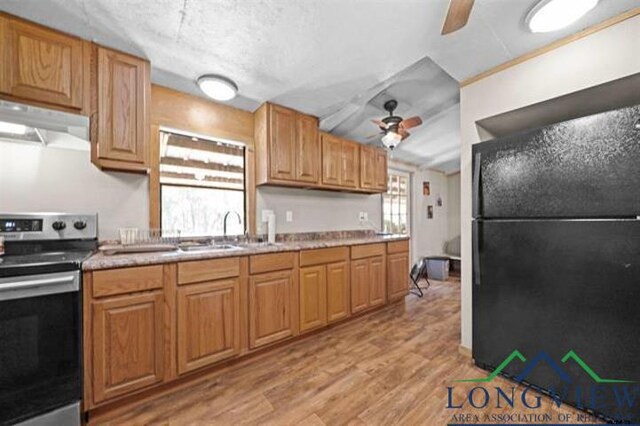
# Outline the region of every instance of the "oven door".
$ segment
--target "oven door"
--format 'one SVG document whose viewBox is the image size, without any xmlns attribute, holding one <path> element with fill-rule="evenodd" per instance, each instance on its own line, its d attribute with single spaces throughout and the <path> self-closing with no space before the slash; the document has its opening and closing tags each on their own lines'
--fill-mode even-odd
<svg viewBox="0 0 640 426">
<path fill-rule="evenodd" d="M 39 275 L 0 278 L 0 425 L 12 424 L 50 413 L 60 412 L 64 408 L 78 403 L 81 399 L 81 318 L 80 271 L 72 271 Z"/>
</svg>

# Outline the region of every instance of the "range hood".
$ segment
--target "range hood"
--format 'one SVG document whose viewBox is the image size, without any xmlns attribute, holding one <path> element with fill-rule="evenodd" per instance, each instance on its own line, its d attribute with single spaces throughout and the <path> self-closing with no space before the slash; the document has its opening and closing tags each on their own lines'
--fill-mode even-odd
<svg viewBox="0 0 640 426">
<path fill-rule="evenodd" d="M 26 142 L 37 143 L 47 146 L 85 150 L 90 150 L 89 136 L 90 122 L 87 116 L 32 106 L 24 104 L 0 100 L 0 140 L 15 142 Z"/>
</svg>

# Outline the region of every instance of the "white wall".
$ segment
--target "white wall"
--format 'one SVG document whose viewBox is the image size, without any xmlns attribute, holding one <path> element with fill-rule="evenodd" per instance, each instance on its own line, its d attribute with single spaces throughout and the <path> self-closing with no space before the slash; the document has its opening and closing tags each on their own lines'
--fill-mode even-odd
<svg viewBox="0 0 640 426">
<path fill-rule="evenodd" d="M 640 72 L 640 19 L 639 15 L 627 20 L 476 82 L 461 89 L 461 133 L 462 139 L 461 174 L 462 279 L 462 345 L 470 348 L 472 344 L 471 227 L 471 146 L 486 137 L 476 125 L 478 120 L 552 99 Z"/>
<path fill-rule="evenodd" d="M 460 173 L 456 173 L 447 177 L 448 203 L 447 214 L 448 214 L 447 233 L 447 240 L 450 240 L 456 237 L 460 236 L 461 230 L 460 213 L 461 215 L 460 204 L 460 186 L 461 182 L 460 177 Z"/>
<path fill-rule="evenodd" d="M 121 227 L 147 228 L 149 219 L 148 202 L 148 178 L 143 175 L 107 172 L 102 172 L 90 163 L 90 152 L 8 142 L 0 142 L 0 212 L 17 212 L 52 211 L 86 213 L 99 213 L 99 239 L 119 238 L 117 229 Z"/>
<path fill-rule="evenodd" d="M 443 172 L 429 170 L 420 170 L 413 174 L 412 184 L 413 202 L 412 212 L 413 216 L 412 225 L 413 250 L 412 257 L 414 261 L 419 257 L 442 254 L 444 244 L 448 237 L 448 210 L 449 204 L 447 178 Z M 423 181 L 430 181 L 430 196 L 426 197 L 423 194 Z M 433 219 L 427 219 L 427 205 L 433 205 Z M 439 195 L 442 199 L 443 205 L 437 207 L 437 199 Z"/>
<path fill-rule="evenodd" d="M 380 195 L 355 194 L 292 188 L 272 187 L 258 187 L 256 201 L 258 227 L 256 228 L 259 234 L 266 233 L 266 226 L 261 221 L 261 211 L 265 209 L 274 211 L 276 215 L 276 229 L 278 233 L 285 233 L 371 229 L 371 226 L 362 226 L 359 221 L 359 212 L 368 212 L 369 221 L 375 225 L 378 231 L 381 226 L 381 212 L 382 208 Z M 286 214 L 288 210 L 293 212 L 293 222 L 286 222 Z"/>
</svg>

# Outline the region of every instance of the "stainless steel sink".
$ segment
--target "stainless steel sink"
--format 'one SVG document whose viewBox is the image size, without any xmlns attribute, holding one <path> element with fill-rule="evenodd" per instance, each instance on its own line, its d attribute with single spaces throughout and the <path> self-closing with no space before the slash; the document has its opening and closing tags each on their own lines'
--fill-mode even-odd
<svg viewBox="0 0 640 426">
<path fill-rule="evenodd" d="M 231 250 L 239 250 L 242 248 L 235 245 L 225 244 L 206 244 L 202 245 L 194 245 L 179 247 L 180 250 L 188 252 L 197 251 L 208 251 Z"/>
</svg>

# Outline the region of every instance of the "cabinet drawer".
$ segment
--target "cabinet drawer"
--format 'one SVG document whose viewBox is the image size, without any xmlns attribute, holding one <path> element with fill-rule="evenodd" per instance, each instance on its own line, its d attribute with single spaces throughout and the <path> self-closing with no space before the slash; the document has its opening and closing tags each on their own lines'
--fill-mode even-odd
<svg viewBox="0 0 640 426">
<path fill-rule="evenodd" d="M 229 258 L 213 259 L 197 261 L 182 262 L 178 264 L 178 285 L 207 281 L 211 281 L 219 279 L 235 277 L 240 276 L 240 263 L 238 257 Z"/>
<path fill-rule="evenodd" d="M 293 269 L 294 265 L 294 259 L 295 253 L 291 252 L 287 252 L 283 253 L 279 253 L 256 255 L 250 257 L 250 274 L 255 274 L 289 269 Z"/>
<path fill-rule="evenodd" d="M 337 247 L 331 248 L 300 251 L 300 267 L 331 263 L 347 260 L 349 255 L 349 251 L 348 247 Z"/>
<path fill-rule="evenodd" d="M 379 243 L 377 244 L 372 244 L 360 245 L 351 247 L 351 259 L 358 259 L 365 258 L 382 255 L 386 252 L 386 248 L 384 243 Z"/>
<path fill-rule="evenodd" d="M 163 267 L 160 265 L 153 266 L 135 267 L 118 269 L 97 271 L 93 272 L 92 283 L 92 295 L 97 298 L 135 292 L 163 288 Z"/>
<path fill-rule="evenodd" d="M 388 254 L 409 252 L 409 240 L 401 240 L 403 241 L 399 241 L 389 242 L 387 245 L 387 252 Z"/>
</svg>

